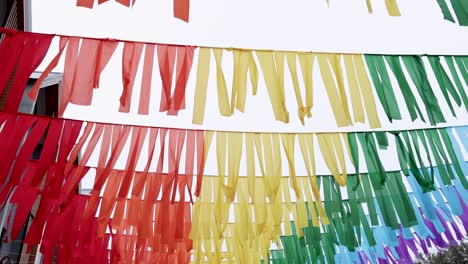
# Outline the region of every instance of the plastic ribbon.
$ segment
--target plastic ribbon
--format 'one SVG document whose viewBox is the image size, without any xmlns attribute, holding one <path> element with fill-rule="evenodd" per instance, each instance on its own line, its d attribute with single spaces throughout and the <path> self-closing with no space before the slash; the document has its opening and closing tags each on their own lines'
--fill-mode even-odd
<svg viewBox="0 0 468 264">
<path fill-rule="evenodd" d="M 186 22 L 189 22 L 189 17 L 190 1 L 188 0 L 174 0 L 173 5 L 174 5 L 173 12 L 175 18 L 178 18 Z M 88 8 L 92 9 L 94 7 L 95 1 L 96 0 L 77 0 L 76 6 Z M 136 0 L 116 0 L 116 2 L 128 7 L 135 5 Z M 98 0 L 98 5 L 108 2 L 110 0 Z"/>
<path fill-rule="evenodd" d="M 450 0 L 450 2 L 457 18 L 459 25 L 464 26 L 468 26 L 468 5 L 466 1 L 458 0 Z M 447 2 L 446 0 L 437 0 L 437 1 L 445 19 L 451 21 L 451 22 L 455 22 L 455 21 L 448 7 Z"/>
<path fill-rule="evenodd" d="M 2 62 L 2 70 L 0 76 L 0 96 L 8 98 L 2 110 L 4 112 L 17 113 L 26 85 L 33 71 L 40 65 L 46 54 L 52 41 L 53 35 L 38 34 L 22 32 L 5 32 L 6 36 L 0 45 L 0 59 Z"/>
<path fill-rule="evenodd" d="M 385 56 L 385 61 L 387 62 L 396 78 L 401 91 L 408 110 L 410 114 L 412 121 L 416 120 L 418 117 L 425 122 L 425 119 L 421 111 L 414 95 L 412 92 L 408 82 L 405 77 L 403 69 L 401 65 L 399 56 Z"/>
<path fill-rule="evenodd" d="M 364 110 L 368 118 L 371 128 L 380 128 L 381 124 L 378 116 L 374 98 L 372 94 L 371 85 L 366 72 L 362 55 L 343 55 L 345 67 L 346 68 L 348 84 L 353 108 L 354 121 L 356 122 L 365 123 Z"/>
<path fill-rule="evenodd" d="M 190 4 L 190 0 L 174 0 L 174 17 L 178 18 L 186 22 L 189 22 L 189 14 Z"/>
<path fill-rule="evenodd" d="M 402 56 L 403 63 L 405 64 L 406 68 L 418 91 L 425 105 L 429 120 L 432 125 L 445 122 L 445 119 L 436 98 L 434 93 L 428 80 L 426 71 L 421 57 L 417 56 Z"/>
<path fill-rule="evenodd" d="M 341 59 L 341 55 L 319 54 L 318 57 L 318 61 L 320 69 L 325 86 L 335 117 L 337 124 L 339 127 L 351 125 L 352 123 L 348 107 L 348 104 L 346 94 L 344 88 L 343 74 L 340 63 Z"/>
<path fill-rule="evenodd" d="M 195 47 L 187 46 L 157 45 L 158 60 L 163 87 L 162 86 L 160 112 L 167 111 L 169 115 L 177 115 L 179 110 L 185 109 L 185 92 L 190 71 L 192 66 L 194 51 Z M 177 55 L 176 77 L 173 95 L 171 96 L 172 79 L 176 57 Z"/>
<path fill-rule="evenodd" d="M 147 115 L 149 114 L 149 108 L 151 93 L 151 87 L 153 67 L 154 62 L 155 44 L 145 44 L 145 50 L 142 79 L 140 97 L 139 103 L 138 114 Z"/>
<path fill-rule="evenodd" d="M 387 69 L 386 70 L 385 62 L 382 56 L 376 55 L 365 55 L 365 59 L 378 96 L 381 103 L 387 116 L 390 121 L 397 120 L 401 119 L 401 115 L 398 106 Z"/>
<path fill-rule="evenodd" d="M 122 77 L 123 89 L 122 94 L 120 98 L 120 103 L 119 112 L 129 112 L 130 110 L 131 98 L 134 82 L 144 45 L 141 43 L 129 42 L 125 42 L 124 45 L 122 61 Z"/>
<path fill-rule="evenodd" d="M 409 222 L 410 226 L 423 225 L 434 235 L 422 238 L 416 233 L 414 233 L 398 224 L 394 230 L 388 229 L 386 225 L 378 224 L 371 229 L 367 226 L 368 216 L 363 213 L 361 200 L 358 204 L 358 218 L 362 223 L 362 227 L 358 228 L 363 233 L 361 239 L 353 242 L 343 232 L 354 230 L 350 228 L 342 231 L 339 226 L 341 221 L 345 223 L 353 218 L 344 217 L 320 229 L 312 226 L 312 219 L 309 218 L 309 226 L 303 229 L 303 236 L 300 235 L 294 227 L 298 224 L 291 221 L 292 234 L 281 238 L 281 249 L 270 251 L 269 259 L 281 263 L 288 261 L 304 263 L 313 263 L 326 260 L 332 262 L 365 260 L 371 263 L 379 263 L 384 260 L 393 262 L 397 260 L 407 263 L 414 263 L 414 256 L 418 256 L 420 249 L 427 251 L 428 245 L 435 243 L 439 247 L 445 248 L 454 243 L 458 243 L 465 238 L 459 235 L 460 226 L 444 219 L 438 207 L 434 220 L 440 221 L 441 225 L 445 227 L 440 233 L 435 229 L 433 224 L 427 220 L 425 214 L 415 222 Z M 395 212 L 399 212 L 399 218 L 403 219 L 407 216 L 404 210 L 408 212 L 419 212 L 418 207 L 409 200 L 410 195 L 405 192 L 389 189 L 390 195 L 385 200 L 391 198 L 395 207 Z M 393 173 L 388 179 L 396 180 L 401 179 L 401 175 Z M 379 202 L 379 212 L 382 213 L 390 208 L 382 207 L 385 203 Z M 350 176 L 349 181 L 349 186 L 355 185 L 351 181 L 356 176 Z M 446 235 L 448 242 L 441 236 L 442 232 Z M 343 204 L 346 209 L 348 201 L 344 200 Z M 434 204 L 435 200 L 431 199 L 426 201 Z M 399 188 L 404 188 L 400 180 Z M 376 244 L 374 238 L 382 243 Z M 432 193 L 442 194 L 438 190 Z M 398 209 L 399 205 L 407 209 Z M 418 204 L 424 204 L 420 199 Z M 444 207 L 449 210 L 444 201 Z M 448 229 L 449 224 L 453 229 Z M 350 205 L 353 200 L 349 200 Z M 353 203 L 358 202 L 354 199 Z"/>
<path fill-rule="evenodd" d="M 65 60 L 63 84 L 62 85 L 62 91 L 59 115 L 63 115 L 67 105 L 70 103 L 85 105 L 91 105 L 93 88 L 97 88 L 99 84 L 99 78 L 100 74 L 105 67 L 112 56 L 119 42 L 91 39 L 83 39 L 80 45 L 80 38 L 76 37 L 71 37 L 68 41 Z M 48 67 L 55 68 L 56 62 L 52 61 Z M 61 54 L 60 50 L 56 58 L 58 58 Z"/>
<path fill-rule="evenodd" d="M 378 128 L 380 124 L 373 95 L 361 55 L 357 54 L 319 54 L 303 52 L 258 51 L 232 49 L 234 66 L 232 89 L 229 93 L 222 67 L 223 48 L 201 48 L 198 59 L 197 82 L 195 90 L 193 122 L 198 125 L 203 123 L 212 52 L 214 55 L 218 93 L 218 106 L 222 116 L 231 116 L 237 108 L 241 113 L 245 110 L 247 94 L 247 75 L 249 75 L 253 93 L 256 94 L 258 83 L 258 67 L 262 69 L 266 86 L 276 119 L 285 122 L 289 122 L 289 113 L 285 103 L 285 61 L 287 62 L 298 107 L 299 120 L 304 124 L 306 117 L 311 117 L 313 102 L 313 66 L 317 57 L 321 75 L 338 126 L 347 126 L 357 122 L 365 122 L 366 116 L 371 127 Z M 36 99 L 41 83 L 56 66 L 65 52 L 65 65 L 59 114 L 63 114 L 69 102 L 86 106 L 92 103 L 93 89 L 99 86 L 100 76 L 113 54 L 119 42 L 124 42 L 124 50 L 122 60 L 122 74 L 123 90 L 120 99 L 120 111 L 130 112 L 134 82 L 143 51 L 146 45 L 142 69 L 142 79 L 138 110 L 139 115 L 149 113 L 154 52 L 155 44 L 157 48 L 159 67 L 163 85 L 160 110 L 172 115 L 185 108 L 185 93 L 194 53 L 194 47 L 88 38 L 61 36 L 58 52 L 29 93 L 30 99 Z M 423 63 L 424 56 L 400 56 L 364 55 L 372 82 L 384 110 L 390 121 L 401 119 L 401 114 L 395 96 L 387 67 L 390 68 L 398 83 L 412 120 L 418 118 L 425 119 L 409 84 L 403 65 L 422 99 L 431 124 L 436 124 L 446 121 L 428 78 L 428 72 Z M 461 107 L 462 102 L 467 109 L 468 98 L 462 82 L 468 83 L 467 56 L 444 56 L 453 82 L 437 56 L 427 56 L 443 95 L 451 110 L 452 115 L 456 115 L 456 106 Z M 21 36 L 32 41 L 36 38 L 50 39 L 52 35 L 18 32 L 1 29 L 10 36 Z M 350 94 L 352 111 L 349 107 L 345 90 L 344 69 Z M 8 58 L 7 62 L 10 74 L 15 66 L 14 59 Z M 299 81 L 297 60 L 301 69 L 303 82 L 303 92 Z M 10 77 L 6 73 L 0 81 L 6 83 Z M 21 98 L 21 93 L 13 92 L 16 99 Z M 345 64 L 342 70 L 342 56 Z M 257 55 L 258 66 L 253 52 Z M 176 77 L 173 81 L 174 69 Z M 2 49 L 6 49 L 6 43 Z"/>
<path fill-rule="evenodd" d="M 193 124 L 203 124 L 206 102 L 206 97 L 208 81 L 210 69 L 211 53 L 215 55 L 218 98 L 218 105 L 220 112 L 223 116 L 231 116 L 234 112 L 235 108 L 244 113 L 246 101 L 247 89 L 247 74 L 249 72 L 254 96 L 257 90 L 258 76 L 258 71 L 251 51 L 239 50 L 233 50 L 234 62 L 234 73 L 231 94 L 231 100 L 229 103 L 227 87 L 221 65 L 222 63 L 223 49 L 200 48 L 198 64 L 196 88 L 195 90 Z"/>
</svg>

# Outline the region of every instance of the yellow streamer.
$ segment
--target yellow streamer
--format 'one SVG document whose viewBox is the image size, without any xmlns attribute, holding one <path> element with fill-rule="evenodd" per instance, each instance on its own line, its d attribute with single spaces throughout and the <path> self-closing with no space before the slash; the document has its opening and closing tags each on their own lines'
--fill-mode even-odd
<svg viewBox="0 0 468 264">
<path fill-rule="evenodd" d="M 378 116 L 374 97 L 369 79 L 363 62 L 362 55 L 343 55 L 345 67 L 347 75 L 348 84 L 353 108 L 353 113 L 355 122 L 365 123 L 364 107 L 370 124 L 371 128 L 380 128 L 381 124 Z"/>
<path fill-rule="evenodd" d="M 253 95 L 255 95 L 257 91 L 258 81 L 258 71 L 251 51 L 243 50 L 233 50 L 234 60 L 234 73 L 233 86 L 231 100 L 231 109 L 234 110 L 234 103 L 235 101 L 235 106 L 239 111 L 243 112 L 245 111 L 245 107 L 247 91 L 247 72 L 249 72 L 253 91 Z"/>
<path fill-rule="evenodd" d="M 211 52 L 209 48 L 200 48 L 199 53 L 196 85 L 194 99 L 194 103 L 193 118 L 192 123 L 201 125 L 203 124 L 205 112 L 207 87 L 210 69 Z"/>
<path fill-rule="evenodd" d="M 298 53 L 299 60 L 301 67 L 305 88 L 305 94 L 306 104 L 304 109 L 300 110 L 309 117 L 311 116 L 307 115 L 310 113 L 313 106 L 313 81 L 312 77 L 313 67 L 315 59 L 315 55 L 311 53 L 306 53 L 300 52 L 302 53 Z"/>
<path fill-rule="evenodd" d="M 295 134 L 281 134 L 282 144 L 283 142 L 283 147 L 286 153 L 287 160 L 289 165 L 289 171 L 291 184 L 296 195 L 296 197 L 301 198 L 301 193 L 298 186 L 296 174 L 295 169 L 295 161 L 294 156 L 295 150 L 294 145 L 295 147 Z"/>
<path fill-rule="evenodd" d="M 372 4 L 371 5 L 371 0 L 366 0 L 366 3 L 368 10 L 369 13 L 373 13 Z"/>
<path fill-rule="evenodd" d="M 315 201 L 315 205 L 319 214 L 322 224 L 326 225 L 329 224 L 329 220 L 325 212 L 325 210 L 322 204 L 322 200 L 320 195 L 320 191 L 317 182 L 316 175 L 316 171 L 314 149 L 314 139 L 312 134 L 299 134 L 298 136 L 300 148 L 304 161 L 309 179 L 309 183 L 312 188 L 312 193 L 313 191 Z M 310 201 L 309 206 L 310 207 L 313 200 L 309 199 L 308 201 Z M 315 208 L 311 208 L 311 212 L 315 212 Z M 318 226 L 318 221 L 317 221 L 315 226 Z M 309 187 L 303 187 L 308 188 Z"/>
<path fill-rule="evenodd" d="M 312 90 L 312 67 L 314 60 L 314 55 L 311 53 L 301 53 L 285 52 L 288 65 L 292 80 L 298 106 L 298 113 L 300 121 L 304 126 L 304 119 L 306 116 L 310 118 L 312 116 L 311 111 L 313 99 Z M 300 63 L 303 76 L 304 83 L 305 89 L 306 105 L 304 105 L 298 79 L 296 60 L 296 56 L 298 55 Z"/>
<path fill-rule="evenodd" d="M 342 144 L 341 139 L 339 134 L 317 134 L 318 141 L 320 149 L 325 161 L 327 166 L 332 174 L 336 182 L 341 186 L 346 186 L 347 173 Z M 342 172 L 342 176 L 340 173 L 340 167 Z"/>
<path fill-rule="evenodd" d="M 340 59 L 340 55 L 328 54 L 318 54 L 318 60 L 320 69 L 325 87 L 327 91 L 330 103 L 331 103 L 337 124 L 340 127 L 352 125 L 349 109 L 343 82 L 343 75 L 341 70 Z M 333 77 L 332 70 L 334 74 L 335 78 Z"/>
<path fill-rule="evenodd" d="M 254 134 L 250 133 L 246 133 L 245 135 L 246 155 L 246 161 L 248 184 L 248 190 L 250 198 L 253 200 L 253 199 L 255 195 L 255 168 L 254 147 Z"/>
<path fill-rule="evenodd" d="M 215 59 L 216 65 L 216 77 L 217 81 L 218 99 L 218 107 L 220 111 L 220 113 L 224 116 L 231 116 L 233 112 L 231 110 L 229 101 L 227 88 L 222 67 L 222 61 L 223 49 L 216 48 L 212 48 Z"/>
<path fill-rule="evenodd" d="M 389 15 L 392 16 L 401 16 L 401 14 L 397 3 L 396 0 L 385 0 L 385 2 L 387 9 Z"/>
<path fill-rule="evenodd" d="M 284 52 L 256 51 L 257 58 L 258 58 L 260 63 L 270 99 L 274 111 L 275 119 L 281 121 L 285 123 L 289 123 L 289 114 L 286 108 L 285 102 L 284 91 Z"/>
<path fill-rule="evenodd" d="M 301 124 L 305 123 L 305 117 L 312 117 L 311 110 L 313 106 L 313 67 L 316 56 L 321 74 L 337 124 L 341 127 L 353 124 L 349 108 L 343 80 L 344 76 L 341 67 L 341 56 L 343 56 L 345 65 L 355 121 L 364 123 L 366 115 L 372 128 L 379 128 L 381 124 L 376 111 L 375 100 L 362 55 L 318 54 L 302 52 L 255 51 L 257 57 L 261 67 L 268 94 L 274 113 L 275 119 L 287 123 L 289 122 L 289 114 L 285 102 L 284 68 L 286 59 L 298 107 L 298 114 Z M 218 106 L 220 113 L 224 116 L 232 116 L 236 108 L 241 112 L 245 111 L 247 92 L 247 81 L 249 73 L 254 96 L 258 88 L 258 70 L 252 51 L 233 49 L 234 69 L 232 87 L 230 95 L 229 94 L 222 66 L 222 61 L 224 49 L 218 48 L 200 48 L 198 63 L 197 78 L 194 100 L 193 124 L 202 124 L 204 120 L 208 82 L 211 60 L 211 53 L 213 51 L 216 68 Z M 301 68 L 304 90 L 302 91 L 298 75 L 297 60 Z M 387 1 L 389 7 L 396 6 L 396 2 Z"/>
<path fill-rule="evenodd" d="M 258 78 L 258 71 L 251 51 L 245 50 L 233 50 L 234 64 L 234 76 L 230 101 L 229 99 L 227 87 L 222 67 L 222 58 L 224 49 L 218 48 L 200 48 L 198 64 L 196 90 L 195 88 L 193 124 L 202 124 L 204 120 L 204 116 L 206 104 L 206 97 L 211 59 L 211 51 L 213 52 L 216 66 L 216 74 L 218 98 L 218 106 L 220 113 L 224 116 L 232 116 L 236 107 L 239 111 L 244 112 L 247 92 L 247 72 L 249 72 L 254 96 L 257 92 Z"/>
<path fill-rule="evenodd" d="M 307 172 L 307 177 L 296 177 L 294 158 L 296 134 L 246 133 L 244 138 L 244 133 L 218 132 L 207 132 L 205 139 L 205 161 L 214 136 L 216 140 L 216 155 L 218 166 L 218 176 L 205 176 L 202 185 L 202 191 L 193 208 L 193 219 L 190 237 L 194 243 L 194 263 L 218 263 L 223 260 L 232 263 L 257 263 L 263 259 L 267 259 L 271 243 L 279 243 L 280 235 L 292 235 L 291 219 L 299 236 L 303 236 L 302 229 L 308 226 L 310 218 L 314 226 L 318 227 L 329 224 L 329 219 L 323 206 L 317 181 L 314 151 L 314 134 L 304 134 L 296 135 Z M 343 144 L 341 137 L 347 138 L 345 133 L 317 134 L 317 141 L 328 168 L 330 169 L 336 182 L 342 186 L 346 184 L 345 151 L 350 157 L 350 151 L 347 143 Z M 247 177 L 239 177 L 240 160 L 242 156 L 244 143 L 246 150 Z M 284 150 L 289 164 L 289 177 L 282 177 L 282 156 L 281 146 Z M 256 159 L 261 171 L 262 176 L 256 176 Z M 295 198 L 292 197 L 291 189 L 295 190 Z"/>
</svg>

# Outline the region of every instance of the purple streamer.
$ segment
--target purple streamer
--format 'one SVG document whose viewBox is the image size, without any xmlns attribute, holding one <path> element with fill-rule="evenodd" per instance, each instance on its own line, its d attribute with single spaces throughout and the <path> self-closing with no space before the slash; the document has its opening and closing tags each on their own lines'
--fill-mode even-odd
<svg viewBox="0 0 468 264">
<path fill-rule="evenodd" d="M 425 218 L 424 217 L 424 221 L 426 225 L 434 235 L 435 237 L 433 240 L 431 237 L 432 243 L 433 241 L 435 245 L 441 248 L 446 248 L 448 245 L 444 239 L 442 237 L 440 233 L 438 233 L 433 223 Z"/>
<path fill-rule="evenodd" d="M 458 244 L 456 240 L 454 238 L 451 232 L 450 233 L 450 229 L 442 215 L 436 209 L 436 213 L 445 229 L 444 235 L 445 234 L 448 240 L 451 245 L 456 245 Z"/>
<path fill-rule="evenodd" d="M 425 255 L 429 254 L 428 248 L 426 244 L 425 240 L 424 240 L 419 237 L 420 236 L 416 234 L 416 235 L 418 238 L 420 243 L 419 243 L 421 247 L 423 250 L 424 254 L 427 254 Z"/>
<path fill-rule="evenodd" d="M 454 222 L 451 222 L 450 224 L 454 231 L 456 236 L 457 240 L 460 241 L 464 239 L 462 233 L 461 234 L 459 227 L 458 229 L 458 225 Z"/>
<path fill-rule="evenodd" d="M 456 191 L 457 195 L 461 202 L 463 212 L 464 213 L 458 216 L 462 221 L 462 225 L 463 224 L 465 230 L 468 231 L 468 208 L 466 204 L 463 200 L 457 189 Z"/>
<path fill-rule="evenodd" d="M 415 255 L 417 256 L 419 253 L 418 248 L 417 250 L 415 239 L 414 238 L 406 240 L 406 243 L 414 254 Z"/>
</svg>

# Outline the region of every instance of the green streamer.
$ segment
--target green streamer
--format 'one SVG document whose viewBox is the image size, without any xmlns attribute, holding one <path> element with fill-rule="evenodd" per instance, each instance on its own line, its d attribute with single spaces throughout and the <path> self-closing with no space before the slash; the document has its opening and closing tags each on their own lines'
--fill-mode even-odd
<svg viewBox="0 0 468 264">
<path fill-rule="evenodd" d="M 450 167 L 450 163 L 444 151 L 442 144 L 438 135 L 437 130 L 427 130 L 426 133 L 434 157 L 442 180 L 443 184 L 448 185 L 452 184 L 451 180 L 455 178 L 452 171 Z"/>
<path fill-rule="evenodd" d="M 404 227 L 408 228 L 418 224 L 416 216 L 414 212 L 414 209 L 411 203 L 408 193 L 405 188 L 401 178 L 402 177 L 400 172 L 390 172 L 388 178 L 387 189 L 393 202 L 393 204 L 396 210 L 395 210 L 403 226 Z"/>
<path fill-rule="evenodd" d="M 359 211 L 361 222 L 363 226 L 364 232 L 368 240 L 369 246 L 371 247 L 377 245 L 374 235 L 369 225 L 368 220 L 364 213 L 364 211 L 361 206 Z"/>
<path fill-rule="evenodd" d="M 383 56 L 379 55 L 364 55 L 375 88 L 380 101 L 390 122 L 394 120 L 401 120 L 401 116 L 391 82 L 388 73 Z"/>
<path fill-rule="evenodd" d="M 395 230 L 399 228 L 399 224 L 393 206 L 390 196 L 386 188 L 382 188 L 378 189 L 374 189 L 376 199 L 380 209 L 384 223 L 391 228 Z M 370 175 L 367 175 L 367 177 L 363 177 L 362 181 L 366 181 L 373 180 L 371 179 L 373 178 L 369 179 Z"/>
<path fill-rule="evenodd" d="M 422 60 L 419 56 L 411 55 L 406 55 L 401 57 L 405 65 L 407 70 L 413 81 L 426 108 L 426 111 L 429 117 L 429 120 L 432 125 L 445 122 L 445 119 L 436 97 L 428 80 L 426 71 Z"/>
<path fill-rule="evenodd" d="M 455 88 L 440 62 L 440 58 L 437 56 L 428 56 L 429 61 L 435 75 L 440 88 L 453 116 L 456 116 L 452 103 L 449 97 L 449 92 L 452 97 L 458 106 L 461 106 L 461 99 Z"/>
<path fill-rule="evenodd" d="M 374 133 L 376 138 L 380 149 L 387 149 L 389 145 L 388 138 L 386 132 L 381 131 L 377 131 L 375 132 Z"/>
<path fill-rule="evenodd" d="M 409 176 L 408 168 L 413 174 L 416 180 L 421 187 L 423 192 L 427 192 L 435 190 L 434 182 L 426 176 L 427 172 L 425 168 L 419 169 L 418 165 L 414 156 L 409 138 L 408 133 L 403 131 L 404 132 L 394 132 L 393 134 L 396 136 L 397 150 L 400 166 L 405 175 Z M 419 161 L 421 156 L 418 156 Z M 416 154 L 419 155 L 419 153 Z"/>
<path fill-rule="evenodd" d="M 464 26 L 468 26 L 468 1 L 464 0 L 451 0 L 451 3 L 458 21 L 460 25 Z"/>
<path fill-rule="evenodd" d="M 359 175 L 360 170 L 359 167 L 359 150 L 358 146 L 356 133 L 349 133 L 347 134 L 348 142 L 349 146 L 356 175 Z M 357 177 L 355 183 L 355 184 L 352 189 L 355 190 L 358 188 L 360 181 L 359 182 L 359 177 Z"/>
<path fill-rule="evenodd" d="M 379 157 L 379 154 L 377 150 L 375 141 L 373 133 L 358 133 L 358 138 L 361 144 L 367 166 L 368 172 L 371 176 L 372 182 L 374 189 L 378 189 L 382 188 L 386 178 L 385 169 Z"/>
<path fill-rule="evenodd" d="M 465 175 L 462 170 L 454 150 L 450 138 L 447 133 L 448 132 L 444 129 L 437 129 L 440 134 L 445 146 L 451 160 L 453 164 L 453 166 L 462 184 L 465 189 L 468 189 L 468 182 Z"/>
<path fill-rule="evenodd" d="M 437 0 L 437 1 L 442 12 L 445 20 L 447 20 L 455 23 L 455 21 L 450 11 L 449 10 L 448 6 L 445 0 Z"/>
<path fill-rule="evenodd" d="M 352 217 L 351 220 L 353 224 L 353 226 L 358 226 L 360 225 L 359 212 L 359 207 L 358 202 L 355 186 L 357 186 L 357 182 L 359 177 L 356 176 L 352 177 L 348 176 L 347 181 L 347 186 L 346 184 L 348 196 L 349 202 L 348 201 L 349 209 L 351 212 Z"/>
<path fill-rule="evenodd" d="M 434 171 L 431 158 L 429 149 L 427 145 L 427 141 L 425 136 L 423 132 L 423 130 L 414 130 L 408 132 L 411 136 L 413 144 L 415 147 L 415 151 L 417 155 L 419 162 L 420 169 L 423 173 L 426 179 L 428 179 L 433 185 L 434 183 Z M 427 160 L 429 161 L 429 165 L 430 175 L 428 174 L 427 169 L 421 157 L 421 153 L 418 142 L 418 137 L 422 143 L 423 147 L 425 151 Z"/>
<path fill-rule="evenodd" d="M 462 83 L 455 67 L 454 59 L 453 56 L 446 56 L 444 57 L 453 78 L 459 94 L 467 111 L 468 111 L 468 98 Z M 462 69 L 459 70 L 462 71 Z"/>
<path fill-rule="evenodd" d="M 454 56 L 455 61 L 464 80 L 466 85 L 468 86 L 468 57 L 466 56 Z"/>
<path fill-rule="evenodd" d="M 402 66 L 400 62 L 400 56 L 392 56 L 384 56 L 398 82 L 401 91 L 404 99 L 412 121 L 416 120 L 418 116 L 424 122 L 426 121 L 421 111 L 414 95 L 404 74 Z"/>
<path fill-rule="evenodd" d="M 361 175 L 362 188 L 362 190 L 364 193 L 364 197 L 365 197 L 368 208 L 372 226 L 379 225 L 378 215 L 373 197 L 371 186 L 369 181 L 363 181 L 362 179 L 364 178 L 368 178 L 363 175 Z M 358 188 L 358 198 L 360 193 Z"/>
<path fill-rule="evenodd" d="M 330 220 L 330 224 L 317 227 L 313 226 L 311 209 L 316 210 L 305 202 L 308 221 L 308 226 L 302 229 L 303 236 L 299 237 L 294 222 L 290 222 L 293 235 L 280 237 L 282 249 L 270 251 L 269 263 L 287 264 L 292 263 L 333 263 L 337 245 L 346 246 L 351 252 L 361 245 L 364 235 L 371 247 L 377 244 L 373 233 L 373 226 L 384 225 L 396 230 L 402 226 L 408 229 L 419 224 L 410 197 L 403 181 L 403 175 L 400 171 L 386 172 L 382 169 L 385 181 L 381 182 L 380 175 L 371 173 L 348 175 L 346 187 L 348 200 L 343 200 L 341 188 L 331 176 L 325 176 L 317 177 L 317 183 L 323 190 L 323 202 L 325 210 Z M 458 176 L 466 189 L 468 184 L 452 145 L 453 143 L 445 129 L 429 129 L 408 131 L 388 132 L 395 135 L 399 160 L 403 171 L 411 172 L 424 191 L 435 190 L 434 181 L 434 166 L 438 167 L 444 184 L 452 186 L 452 180 Z M 348 140 L 351 150 L 354 164 L 359 164 L 359 157 L 358 139 L 370 169 L 379 168 L 378 162 L 377 143 L 382 150 L 388 146 L 388 138 L 385 131 L 372 133 L 348 133 Z M 383 222 L 379 223 L 376 205 L 379 207 Z M 427 169 L 424 164 L 426 158 L 430 163 Z"/>
</svg>

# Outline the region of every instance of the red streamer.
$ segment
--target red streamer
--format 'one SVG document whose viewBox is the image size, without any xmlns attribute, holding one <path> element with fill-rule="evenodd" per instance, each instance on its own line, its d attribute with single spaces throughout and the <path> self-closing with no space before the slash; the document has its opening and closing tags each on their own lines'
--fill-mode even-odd
<svg viewBox="0 0 468 264">
<path fill-rule="evenodd" d="M 83 127 L 83 121 L 18 114 L 0 113 L 0 122 L 3 128 L 0 132 L 0 141 L 9 143 L 1 154 L 4 162 L 0 164 L 3 189 L 1 207 L 8 201 L 16 207 L 15 213 L 7 215 L 10 237 L 15 239 L 36 202 L 40 204 L 25 239 L 29 249 L 34 245 L 41 243 L 41 251 L 44 255 L 44 263 L 51 263 L 56 246 L 59 251 L 57 259 L 59 263 L 79 263 L 87 257 L 88 261 L 100 263 L 110 260 L 114 263 L 133 260 L 161 263 L 188 263 L 192 244 L 188 237 L 191 227 L 191 203 L 185 201 L 186 188 L 190 193 L 195 159 L 202 160 L 199 142 L 203 137 L 203 131 L 126 126 L 98 123 L 89 123 Z M 85 165 L 97 145 L 100 145 L 99 159 L 94 187 L 89 197 L 73 194 L 78 182 L 92 169 Z M 131 143 L 125 170 L 120 171 L 113 169 L 126 143 Z M 136 165 L 146 139 L 148 141 L 148 158 L 143 172 L 136 172 Z M 45 135 L 41 157 L 36 161 L 30 160 L 31 153 Z M 149 172 L 154 157 L 158 135 L 160 143 L 159 157 L 155 172 Z M 184 148 L 186 159 L 185 174 L 180 174 L 179 166 Z M 162 172 L 165 157 L 169 158 L 169 171 L 167 175 Z M 82 149 L 87 141 L 80 164 L 73 164 L 78 154 Z M 116 233 L 106 234 L 107 225 Z M 104 196 L 98 197 L 105 185 Z M 168 153 L 166 157 L 166 141 L 168 141 Z M 94 217 L 99 207 L 98 218 Z M 132 198 L 126 199 L 130 192 Z M 107 251 L 108 244 L 112 250 Z"/>
<path fill-rule="evenodd" d="M 0 60 L 2 63 L 2 68 L 0 72 L 0 96 L 4 96 L 9 79 L 13 78 L 9 91 L 6 104 L 2 110 L 5 112 L 16 113 L 22 98 L 27 82 L 33 71 L 37 68 L 44 58 L 52 41 L 53 35 L 37 34 L 2 30 L 2 32 L 6 32 L 6 36 L 0 45 Z"/>
<path fill-rule="evenodd" d="M 158 45 L 157 49 L 160 68 L 160 73 L 163 86 L 161 94 L 160 112 L 167 111 L 169 115 L 177 115 L 179 110 L 185 109 L 185 92 L 189 75 L 193 60 L 194 51 L 195 47 L 185 46 Z M 171 97 L 172 77 L 174 73 L 175 59 L 177 55 L 176 78 L 175 88 L 173 94 Z"/>
<path fill-rule="evenodd" d="M 120 98 L 120 105 L 119 112 L 129 112 L 130 108 L 132 91 L 135 79 L 136 74 L 141 56 L 143 48 L 143 43 L 127 42 L 124 45 L 123 57 L 122 62 L 122 74 L 123 90 L 122 94 Z"/>
<path fill-rule="evenodd" d="M 174 0 L 174 17 L 178 18 L 186 22 L 189 22 L 189 14 L 190 4 L 190 0 Z"/>
<path fill-rule="evenodd" d="M 151 93 L 152 75 L 154 63 L 155 47 L 157 47 L 158 58 L 160 73 L 163 85 L 161 95 L 160 111 L 165 112 L 169 115 L 177 115 L 179 111 L 185 109 L 185 98 L 186 88 L 193 60 L 195 46 L 175 46 L 171 45 L 103 39 L 60 36 L 59 50 L 28 94 L 31 100 L 36 100 L 42 83 L 58 64 L 65 51 L 65 64 L 61 91 L 59 117 L 63 115 L 69 103 L 80 105 L 91 105 L 94 89 L 100 87 L 100 76 L 112 57 L 119 43 L 124 42 L 122 61 L 122 79 L 123 89 L 120 99 L 119 112 L 129 112 L 130 110 L 135 79 L 143 52 L 143 47 L 146 46 L 143 60 L 141 89 L 138 109 L 138 113 L 148 115 Z M 6 84 L 12 73 L 16 71 L 15 80 L 12 86 L 5 111 L 16 112 L 23 94 L 25 85 L 30 75 L 43 59 L 54 35 L 50 35 L 10 31 L 0 28 L 0 32 L 8 32 L 8 36 L 0 47 L 0 58 L 5 57 L 5 68 L 0 75 L 0 95 L 3 94 Z M 174 89 L 172 89 L 173 83 L 174 67 L 176 72 L 175 74 Z M 33 64 L 26 64 L 27 59 L 31 60 Z M 31 43 L 36 43 L 33 48 Z M 23 47 L 26 51 L 22 52 Z"/>
<path fill-rule="evenodd" d="M 174 0 L 173 5 L 174 3 L 174 17 L 182 20 L 186 22 L 189 22 L 189 18 L 190 0 Z M 95 0 L 77 0 L 77 6 L 93 9 Z M 130 1 L 132 0 L 116 0 L 116 2 L 128 7 L 132 6 L 135 4 L 136 0 Z M 98 3 L 99 5 L 103 3 L 108 2 L 108 0 L 99 0 Z"/>
</svg>

